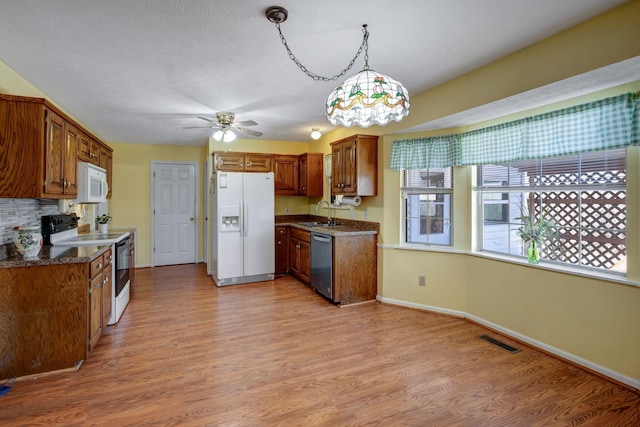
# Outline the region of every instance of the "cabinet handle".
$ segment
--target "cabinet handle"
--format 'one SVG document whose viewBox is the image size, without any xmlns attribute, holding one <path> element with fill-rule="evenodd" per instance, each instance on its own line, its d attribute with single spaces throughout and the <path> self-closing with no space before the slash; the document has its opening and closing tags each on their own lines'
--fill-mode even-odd
<svg viewBox="0 0 640 427">
<path fill-rule="evenodd" d="M 281 245 L 283 243 L 280 241 L 278 241 L 278 245 Z"/>
<path fill-rule="evenodd" d="M 102 263 L 99 263 L 98 265 L 98 269 L 101 269 L 102 267 Z"/>
<path fill-rule="evenodd" d="M 239 165 L 241 167 L 243 167 L 243 162 L 240 162 Z"/>
<path fill-rule="evenodd" d="M 251 167 L 252 166 L 252 162 L 250 160 L 247 164 L 247 166 Z"/>
</svg>

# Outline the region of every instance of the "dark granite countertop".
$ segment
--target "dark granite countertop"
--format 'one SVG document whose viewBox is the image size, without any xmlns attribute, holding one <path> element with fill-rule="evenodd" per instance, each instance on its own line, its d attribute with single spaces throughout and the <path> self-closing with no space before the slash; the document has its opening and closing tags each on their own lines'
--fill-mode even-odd
<svg viewBox="0 0 640 427">
<path fill-rule="evenodd" d="M 26 267 L 79 263 L 89 262 L 101 255 L 110 248 L 110 245 L 90 246 L 48 246 L 44 245 L 41 249 L 37 257 L 31 258 L 24 258 L 18 254 L 14 254 L 6 258 L 0 260 L 0 268 Z"/>
<path fill-rule="evenodd" d="M 313 215 L 280 215 L 275 217 L 275 224 L 281 226 L 288 226 L 302 229 L 307 231 L 311 231 L 337 237 L 359 235 L 378 234 L 379 228 L 379 224 L 375 222 L 370 222 L 341 219 L 337 219 L 337 225 L 331 226 L 319 226 L 327 223 L 327 218 Z M 318 225 L 312 226 L 303 224 L 316 221 Z"/>
</svg>

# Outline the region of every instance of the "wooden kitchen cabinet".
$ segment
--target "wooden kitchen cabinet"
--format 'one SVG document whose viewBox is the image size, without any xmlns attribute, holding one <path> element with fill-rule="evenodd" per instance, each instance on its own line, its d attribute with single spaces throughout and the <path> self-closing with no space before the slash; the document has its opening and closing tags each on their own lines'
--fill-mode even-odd
<svg viewBox="0 0 640 427">
<path fill-rule="evenodd" d="M 274 155 L 272 169 L 274 173 L 274 179 L 275 195 L 298 195 L 298 156 L 294 155 Z"/>
<path fill-rule="evenodd" d="M 45 107 L 45 162 L 44 193 L 50 196 L 69 196 L 66 198 L 71 198 L 77 196 L 77 150 L 79 135 L 78 130 L 53 111 Z"/>
<path fill-rule="evenodd" d="M 275 226 L 275 274 L 285 274 L 289 272 L 289 227 L 285 226 Z"/>
<path fill-rule="evenodd" d="M 296 228 L 290 228 L 289 242 L 289 254 L 290 258 L 289 271 L 292 274 L 305 284 L 310 284 L 310 276 L 311 272 L 310 263 L 310 232 L 301 230 Z"/>
<path fill-rule="evenodd" d="M 354 135 L 339 141 L 331 143 L 332 150 L 332 186 L 331 191 L 332 195 L 359 196 L 373 196 L 377 194 L 377 136 L 361 135 Z"/>
<path fill-rule="evenodd" d="M 333 237 L 333 301 L 342 305 L 366 301 L 375 300 L 377 295 L 377 235 L 369 234 L 339 237 Z"/>
<path fill-rule="evenodd" d="M 214 168 L 216 171 L 239 172 L 267 172 L 271 171 L 271 156 L 267 154 L 253 153 L 239 153 L 217 152 L 214 155 Z"/>
<path fill-rule="evenodd" d="M 87 139 L 90 134 L 45 99 L 6 95 L 0 95 L 0 143 L 3 147 L 0 151 L 0 198 L 38 198 L 71 199 L 77 197 L 77 158 L 86 158 L 86 144 L 92 143 Z"/>
<path fill-rule="evenodd" d="M 88 345 L 90 350 L 94 349 L 98 341 L 107 325 L 111 315 L 112 283 L 112 253 L 110 249 L 102 255 L 93 260 L 90 264 L 89 319 L 89 328 Z"/>
<path fill-rule="evenodd" d="M 312 197 L 323 196 L 323 184 L 324 178 L 323 163 L 324 155 L 321 153 L 305 153 L 298 156 L 298 195 Z"/>
<path fill-rule="evenodd" d="M 91 162 L 92 164 L 91 157 L 91 147 L 92 141 L 90 137 L 83 133 L 80 133 L 77 152 L 78 154 L 78 160 L 84 162 Z"/>
</svg>

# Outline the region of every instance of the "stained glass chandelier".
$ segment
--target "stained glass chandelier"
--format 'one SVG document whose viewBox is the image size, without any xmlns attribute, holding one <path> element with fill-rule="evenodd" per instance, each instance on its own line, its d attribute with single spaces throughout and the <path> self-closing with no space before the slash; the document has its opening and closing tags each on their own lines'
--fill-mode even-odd
<svg viewBox="0 0 640 427">
<path fill-rule="evenodd" d="M 336 80 L 350 70 L 359 56 L 364 50 L 365 56 L 365 65 L 362 71 L 354 76 L 349 78 L 339 85 L 330 93 L 325 106 L 327 120 L 334 126 L 341 125 L 345 127 L 351 127 L 355 125 L 366 128 L 374 124 L 383 126 L 393 121 L 399 122 L 409 114 L 410 105 L 409 94 L 405 87 L 399 82 L 385 75 L 370 69 L 368 63 L 368 34 L 367 25 L 363 25 L 363 41 L 355 56 L 346 68 L 332 77 L 324 77 L 311 72 L 303 65 L 299 61 L 291 51 L 279 25 L 286 20 L 288 16 L 286 9 L 278 6 L 267 8 L 266 15 L 269 21 L 274 23 L 279 32 L 280 38 L 293 62 L 308 76 L 318 81 L 327 81 Z"/>
</svg>

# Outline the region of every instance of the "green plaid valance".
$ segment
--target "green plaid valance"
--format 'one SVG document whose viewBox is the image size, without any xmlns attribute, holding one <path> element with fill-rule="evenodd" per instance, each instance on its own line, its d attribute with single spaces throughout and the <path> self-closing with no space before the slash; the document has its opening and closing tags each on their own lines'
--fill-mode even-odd
<svg viewBox="0 0 640 427">
<path fill-rule="evenodd" d="M 445 167 L 457 165 L 472 165 L 500 163 L 518 160 L 541 158 L 623 147 L 640 144 L 640 109 L 637 93 L 626 94 L 481 129 L 460 134 L 394 141 L 391 156 L 391 169 L 423 169 L 433 167 Z"/>
<path fill-rule="evenodd" d="M 392 148 L 391 159 L 391 169 L 422 169 L 440 167 L 448 167 L 458 162 L 460 157 L 460 135 L 447 135 L 427 138 L 411 139 L 398 141 L 394 141 Z M 401 165 L 395 168 L 394 165 Z"/>
</svg>

